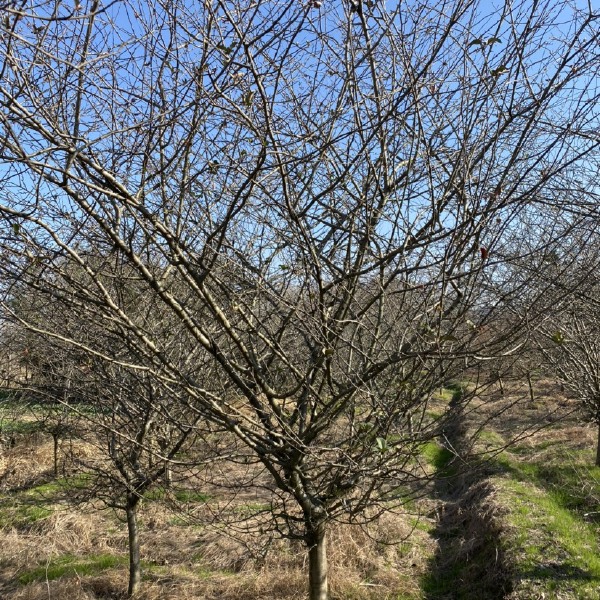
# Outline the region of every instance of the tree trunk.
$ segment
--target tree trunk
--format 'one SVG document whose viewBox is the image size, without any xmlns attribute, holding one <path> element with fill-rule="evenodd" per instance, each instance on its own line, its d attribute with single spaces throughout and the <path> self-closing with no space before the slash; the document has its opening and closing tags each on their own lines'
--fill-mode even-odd
<svg viewBox="0 0 600 600">
<path fill-rule="evenodd" d="M 600 467 L 600 421 L 598 424 L 598 433 L 597 448 L 595 465 Z"/>
<path fill-rule="evenodd" d="M 529 389 L 530 401 L 532 404 L 535 401 L 534 390 L 530 372 L 527 372 L 527 380 Z"/>
<path fill-rule="evenodd" d="M 54 476 L 57 477 L 59 469 L 58 466 L 59 439 L 58 433 L 54 432 L 52 433 L 53 441 L 53 448 L 54 470 Z"/>
<path fill-rule="evenodd" d="M 166 460 L 165 462 L 164 473 L 164 486 L 167 488 L 171 488 L 172 482 L 172 473 L 170 465 L 170 462 Z"/>
<path fill-rule="evenodd" d="M 328 572 L 326 548 L 326 529 L 324 524 L 322 524 L 307 532 L 306 542 L 309 550 L 309 580 L 310 592 L 309 596 L 310 600 L 327 600 L 328 596 Z"/>
<path fill-rule="evenodd" d="M 141 578 L 140 551 L 139 536 L 137 524 L 137 510 L 139 502 L 139 498 L 132 496 L 128 498 L 126 510 L 128 530 L 129 552 L 129 581 L 127 593 L 128 597 L 133 597 L 138 591 L 140 586 Z"/>
</svg>

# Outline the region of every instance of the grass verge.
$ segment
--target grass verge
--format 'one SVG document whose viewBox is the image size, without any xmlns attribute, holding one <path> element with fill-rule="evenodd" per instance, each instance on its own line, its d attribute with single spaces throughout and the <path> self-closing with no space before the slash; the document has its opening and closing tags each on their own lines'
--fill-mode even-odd
<svg viewBox="0 0 600 600">
<path fill-rule="evenodd" d="M 523 448 L 516 448 L 515 453 L 505 452 L 497 459 L 503 474 L 495 479 L 503 503 L 507 509 L 506 519 L 508 540 L 515 569 L 515 582 L 518 598 L 543 597 L 570 598 L 581 600 L 597 599 L 600 582 L 600 558 L 598 551 L 600 536 L 598 525 L 594 518 L 597 514 L 600 495 L 600 468 L 580 464 L 587 453 L 565 452 L 544 442 L 530 451 L 529 462 Z M 552 447 L 552 453 L 539 453 Z"/>
</svg>

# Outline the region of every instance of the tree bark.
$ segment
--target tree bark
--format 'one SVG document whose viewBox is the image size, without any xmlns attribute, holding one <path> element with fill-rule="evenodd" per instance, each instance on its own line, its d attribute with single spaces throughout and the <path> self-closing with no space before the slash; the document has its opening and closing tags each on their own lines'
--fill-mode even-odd
<svg viewBox="0 0 600 600">
<path fill-rule="evenodd" d="M 531 403 L 534 403 L 535 399 L 534 390 L 530 372 L 527 372 L 527 379 L 529 390 L 530 399 Z"/>
<path fill-rule="evenodd" d="M 598 422 L 598 434 L 597 447 L 595 464 L 596 466 L 600 466 L 600 422 Z"/>
<path fill-rule="evenodd" d="M 167 488 L 171 488 L 172 482 L 172 473 L 169 461 L 165 461 L 164 474 L 164 486 Z"/>
<path fill-rule="evenodd" d="M 129 580 L 127 596 L 132 598 L 139 590 L 141 579 L 140 548 L 137 521 L 137 510 L 139 502 L 139 498 L 132 496 L 127 499 L 126 511 L 128 531 L 129 553 Z"/>
<path fill-rule="evenodd" d="M 58 475 L 58 461 L 59 441 L 59 437 L 58 433 L 54 432 L 52 433 L 53 441 L 53 448 L 54 470 L 54 474 L 56 478 Z"/>
<path fill-rule="evenodd" d="M 326 548 L 326 529 L 324 524 L 320 524 L 307 532 L 306 542 L 309 550 L 309 583 L 310 591 L 309 596 L 310 600 L 327 600 L 328 596 L 328 570 Z"/>
</svg>

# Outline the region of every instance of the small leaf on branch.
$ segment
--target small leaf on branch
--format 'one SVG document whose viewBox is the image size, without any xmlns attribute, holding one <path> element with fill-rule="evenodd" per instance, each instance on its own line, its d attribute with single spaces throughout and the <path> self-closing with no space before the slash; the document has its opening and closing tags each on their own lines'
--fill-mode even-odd
<svg viewBox="0 0 600 600">
<path fill-rule="evenodd" d="M 377 437 L 376 440 L 376 446 L 379 451 L 383 453 L 389 450 L 389 447 L 386 439 L 381 437 Z"/>
<path fill-rule="evenodd" d="M 252 91 L 248 91 L 243 95 L 242 100 L 243 104 L 247 107 L 251 107 L 253 102 L 254 96 L 254 92 Z"/>
</svg>

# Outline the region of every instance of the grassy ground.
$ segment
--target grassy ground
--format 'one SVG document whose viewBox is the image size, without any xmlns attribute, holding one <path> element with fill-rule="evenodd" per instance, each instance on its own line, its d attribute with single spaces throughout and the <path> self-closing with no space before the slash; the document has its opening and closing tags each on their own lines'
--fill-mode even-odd
<svg viewBox="0 0 600 600">
<path fill-rule="evenodd" d="M 339 526 L 329 537 L 332 600 L 479 600 L 600 599 L 600 469 L 593 467 L 594 430 L 579 423 L 571 405 L 552 384 L 537 381 L 535 402 L 530 402 L 528 389 L 513 384 L 502 397 L 496 388 L 481 394 L 440 441 L 423 447 L 422 463 L 439 476 L 426 497 L 411 503 L 404 512 L 386 515 L 366 530 Z M 8 600 L 104 600 L 121 597 L 127 581 L 126 525 L 113 513 L 89 504 L 74 508 L 65 497 L 70 475 L 53 478 L 52 438 L 32 428 L 28 419 L 10 418 L 3 422 L 12 442 L 3 446 L 0 461 L 0 598 Z M 165 502 L 165 492 L 155 492 L 143 503 L 140 516 L 144 581 L 140 600 L 245 599 L 293 600 L 305 598 L 305 551 L 295 543 L 274 538 L 266 547 L 262 537 L 250 531 L 242 532 L 202 519 L 216 500 L 213 492 L 187 485 L 167 494 L 173 502 Z M 266 506 L 263 497 L 240 496 L 231 510 L 239 514 Z M 441 390 L 438 409 L 458 398 L 460 385 Z"/>
</svg>

